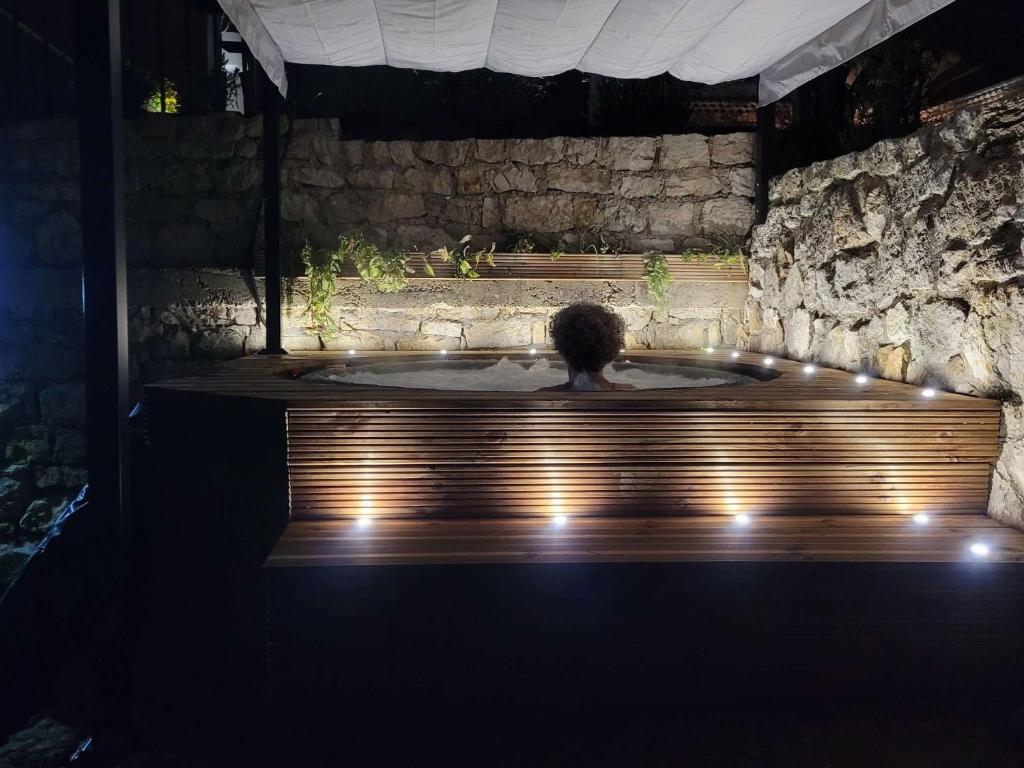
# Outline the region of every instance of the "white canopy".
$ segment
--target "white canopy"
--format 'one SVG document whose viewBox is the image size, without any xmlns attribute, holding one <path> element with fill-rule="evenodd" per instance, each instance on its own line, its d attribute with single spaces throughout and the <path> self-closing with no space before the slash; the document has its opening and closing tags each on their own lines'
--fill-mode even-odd
<svg viewBox="0 0 1024 768">
<path fill-rule="evenodd" d="M 573 69 L 619 78 L 644 78 L 667 72 L 680 79 L 711 84 L 760 74 L 760 103 L 767 104 L 946 5 L 954 0 L 219 0 L 223 8 L 273 82 L 286 93 L 285 62 L 342 66 L 386 65 L 437 71 L 457 71 L 481 68 L 530 76 L 549 76 Z"/>
</svg>

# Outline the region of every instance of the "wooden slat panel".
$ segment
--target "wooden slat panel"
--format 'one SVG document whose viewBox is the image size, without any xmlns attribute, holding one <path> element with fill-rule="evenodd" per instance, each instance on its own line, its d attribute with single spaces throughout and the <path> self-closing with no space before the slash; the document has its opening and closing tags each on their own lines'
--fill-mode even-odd
<svg viewBox="0 0 1024 768">
<path fill-rule="evenodd" d="M 388 517 L 528 516 L 563 511 L 578 515 L 726 514 L 744 511 L 799 514 L 807 510 L 868 513 L 985 511 L 989 468 L 997 453 L 997 423 L 994 414 L 952 411 L 885 413 L 863 410 L 818 419 L 813 412 L 788 414 L 784 419 L 773 413 L 605 411 L 567 414 L 553 411 L 439 409 L 385 409 L 318 408 L 288 410 L 289 471 L 293 517 L 302 518 L 371 514 Z"/>
<path fill-rule="evenodd" d="M 755 518 L 749 526 L 741 528 L 722 518 L 650 519 L 632 518 L 574 519 L 561 529 L 541 520 L 382 521 L 365 530 L 350 521 L 293 521 L 266 562 L 269 566 L 289 566 L 502 563 L 745 561 L 953 562 L 976 560 L 969 550 L 970 543 L 982 541 L 992 549 L 987 561 L 1024 562 L 1024 535 L 982 516 L 968 515 L 939 518 L 923 528 L 913 524 L 908 516 L 852 516 Z"/>
</svg>

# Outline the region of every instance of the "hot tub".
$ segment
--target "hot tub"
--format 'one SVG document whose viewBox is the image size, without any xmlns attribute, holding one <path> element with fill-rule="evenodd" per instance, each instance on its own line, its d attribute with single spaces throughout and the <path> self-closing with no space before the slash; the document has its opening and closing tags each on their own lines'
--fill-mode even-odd
<svg viewBox="0 0 1024 768">
<path fill-rule="evenodd" d="M 147 388 L 152 440 L 165 450 L 168 464 L 190 463 L 175 473 L 189 483 L 202 476 L 210 486 L 180 504 L 246 504 L 280 520 L 411 520 L 566 516 L 576 518 L 714 515 L 980 513 L 985 511 L 991 467 L 998 447 L 999 403 L 947 393 L 924 398 L 919 388 L 747 353 L 717 352 L 632 352 L 609 375 L 657 379 L 662 388 L 606 392 L 537 392 L 540 370 L 557 382 L 564 376 L 552 357 L 516 352 L 304 354 L 243 359 L 226 365 L 214 376 L 160 383 Z M 232 493 L 223 489 L 227 478 L 236 478 L 241 487 Z M 496 380 L 515 391 L 495 391 Z"/>
<path fill-rule="evenodd" d="M 306 374 L 301 378 L 312 383 L 330 383 L 348 386 L 375 386 L 412 389 L 482 392 L 536 392 L 545 388 L 564 384 L 567 380 L 566 365 L 559 360 L 536 354 L 524 358 L 502 357 L 465 359 L 448 359 L 447 355 L 424 360 L 393 362 L 372 360 L 327 366 Z M 613 383 L 629 385 L 638 390 L 654 389 L 658 390 L 748 384 L 774 377 L 775 373 L 769 370 L 761 371 L 759 377 L 724 368 L 671 362 L 634 362 L 624 359 L 608 365 L 605 371 L 606 378 Z"/>
</svg>

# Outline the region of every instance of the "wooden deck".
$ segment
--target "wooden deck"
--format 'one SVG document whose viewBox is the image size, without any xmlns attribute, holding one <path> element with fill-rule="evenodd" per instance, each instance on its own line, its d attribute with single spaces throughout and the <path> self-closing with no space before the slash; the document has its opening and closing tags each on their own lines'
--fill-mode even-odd
<svg viewBox="0 0 1024 768">
<path fill-rule="evenodd" d="M 265 431 L 282 439 L 286 465 L 261 469 L 281 478 L 290 523 L 268 560 L 269 565 L 357 565 L 413 563 L 612 562 L 742 560 L 947 562 L 978 558 L 967 549 L 976 540 L 990 546 L 989 560 L 1019 561 L 1024 536 L 985 517 L 990 474 L 998 450 L 999 402 L 942 392 L 927 398 L 919 387 L 875 379 L 859 384 L 850 373 L 821 368 L 805 373 L 803 364 L 751 354 L 629 351 L 628 359 L 722 367 L 762 378 L 755 384 L 692 389 L 603 393 L 474 393 L 315 384 L 295 378 L 311 368 L 383 359 L 439 359 L 436 353 L 304 354 L 248 358 L 225 365 L 208 377 L 167 382 L 147 388 L 151 410 L 164 413 L 167 430 L 179 429 L 199 402 L 251 409 Z M 451 353 L 446 359 L 496 357 L 495 352 Z M 750 515 L 750 526 L 737 527 L 736 514 Z M 928 526 L 911 522 L 918 513 L 929 515 Z M 552 527 L 556 514 L 568 517 L 564 528 Z"/>
</svg>

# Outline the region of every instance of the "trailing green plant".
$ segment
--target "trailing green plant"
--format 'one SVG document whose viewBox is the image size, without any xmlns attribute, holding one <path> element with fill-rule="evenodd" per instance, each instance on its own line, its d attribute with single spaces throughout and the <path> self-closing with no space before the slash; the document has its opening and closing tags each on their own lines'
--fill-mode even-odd
<svg viewBox="0 0 1024 768">
<path fill-rule="evenodd" d="M 402 290 L 408 283 L 408 275 L 414 274 L 414 270 L 408 265 L 409 255 L 401 251 L 393 249 L 382 249 L 366 240 L 356 232 L 340 236 L 338 252 L 342 262 L 346 259 L 351 260 L 361 278 L 381 293 L 394 293 Z"/>
<path fill-rule="evenodd" d="M 592 253 L 596 255 L 617 254 L 621 252 L 621 243 L 610 240 L 600 230 L 598 223 L 588 226 L 579 224 L 575 227 L 577 251 L 581 253 Z"/>
<path fill-rule="evenodd" d="M 549 255 L 550 261 L 555 262 L 557 261 L 566 253 L 562 250 L 556 250 L 551 251 Z"/>
<path fill-rule="evenodd" d="M 283 302 L 286 313 L 290 313 L 293 307 L 294 299 L 295 278 L 290 276 L 283 279 Z"/>
<path fill-rule="evenodd" d="M 336 290 L 335 279 L 340 275 L 343 259 L 342 252 L 314 249 L 307 241 L 301 251 L 301 257 L 309 284 L 309 292 L 306 312 L 309 322 L 308 331 L 319 338 L 321 348 L 325 348 L 325 342 L 332 340 L 337 335 L 337 323 L 331 312 L 331 303 Z"/>
<path fill-rule="evenodd" d="M 691 249 L 685 250 L 679 254 L 681 259 L 685 263 L 710 263 L 716 268 L 739 265 L 745 267 L 745 256 L 743 252 L 743 243 L 731 235 L 720 233 L 709 236 L 711 244 L 707 249 Z"/>
<path fill-rule="evenodd" d="M 536 248 L 536 244 L 532 237 L 528 235 L 513 235 L 507 242 L 508 252 L 516 254 L 531 254 L 535 252 Z"/>
<path fill-rule="evenodd" d="M 664 309 L 668 307 L 669 299 L 669 291 L 672 280 L 668 266 L 668 260 L 663 253 L 656 251 L 649 251 L 644 254 L 644 267 L 643 278 L 647 285 L 649 292 L 658 308 Z"/>
<path fill-rule="evenodd" d="M 495 246 L 493 242 L 489 250 L 473 250 L 469 244 L 473 236 L 467 234 L 461 238 L 458 244 L 451 249 L 444 245 L 426 255 L 423 261 L 424 271 L 432 277 L 436 274 L 430 257 L 437 257 L 443 263 L 452 265 L 454 276 L 461 279 L 475 279 L 479 277 L 478 268 L 482 262 L 494 267 L 494 258 Z"/>
</svg>

